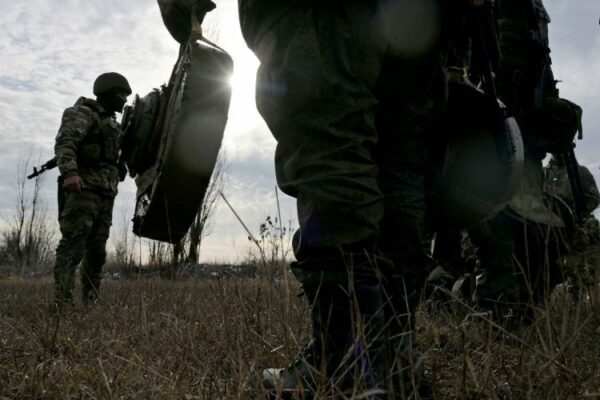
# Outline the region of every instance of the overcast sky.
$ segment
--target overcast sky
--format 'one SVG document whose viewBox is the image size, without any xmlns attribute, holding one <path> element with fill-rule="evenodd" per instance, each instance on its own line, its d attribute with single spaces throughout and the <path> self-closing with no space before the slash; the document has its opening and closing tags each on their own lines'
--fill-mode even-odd
<svg viewBox="0 0 600 400">
<path fill-rule="evenodd" d="M 128 78 L 135 93 L 143 95 L 167 81 L 177 56 L 178 45 L 163 26 L 158 7 L 154 0 L 36 0 L 18 1 L 0 0 L 0 152 L 0 216 L 9 216 L 15 197 L 16 164 L 19 158 L 31 152 L 45 160 L 53 156 L 52 147 L 63 109 L 72 105 L 80 95 L 92 97 L 91 88 L 96 75 L 108 71 L 118 71 Z M 217 0 L 218 9 L 210 14 L 205 24 L 207 35 L 231 53 L 236 63 L 236 72 L 232 78 L 233 96 L 230 118 L 223 145 L 229 164 L 226 193 L 249 227 L 256 231 L 265 217 L 276 213 L 273 165 L 274 140 L 255 109 L 253 91 L 257 61 L 244 45 L 238 25 L 236 0 Z M 579 143 L 577 150 L 580 162 L 591 168 L 596 178 L 600 178 L 600 102 L 597 94 L 600 90 L 600 50 L 600 0 L 545 0 L 552 19 L 550 30 L 555 76 L 561 80 L 561 95 L 574 101 L 584 108 L 584 141 Z M 242 260 L 249 250 L 246 234 L 227 208 L 220 204 L 212 235 L 205 242 L 202 249 L 202 261 Z M 133 215 L 135 185 L 129 179 L 120 189 L 114 216 L 116 226 Z M 58 173 L 54 170 L 46 174 L 43 193 L 52 214 L 55 209 L 55 181 Z M 282 195 L 283 220 L 295 220 L 294 201 Z"/>
</svg>

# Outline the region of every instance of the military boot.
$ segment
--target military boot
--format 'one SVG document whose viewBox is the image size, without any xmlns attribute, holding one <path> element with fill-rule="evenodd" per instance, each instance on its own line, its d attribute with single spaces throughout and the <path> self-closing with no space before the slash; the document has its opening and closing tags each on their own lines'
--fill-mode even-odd
<svg viewBox="0 0 600 400">
<path fill-rule="evenodd" d="M 304 285 L 305 292 L 311 304 L 311 318 L 313 326 L 313 338 L 291 365 L 283 369 L 267 369 L 262 372 L 263 387 L 271 393 L 286 398 L 298 395 L 305 399 L 310 399 L 352 393 L 359 394 L 363 390 L 373 392 L 367 398 L 373 400 L 387 400 L 385 393 L 386 357 L 388 352 L 383 332 L 384 326 L 383 299 L 380 285 L 361 282 L 356 282 L 349 290 L 338 284 Z"/>
</svg>

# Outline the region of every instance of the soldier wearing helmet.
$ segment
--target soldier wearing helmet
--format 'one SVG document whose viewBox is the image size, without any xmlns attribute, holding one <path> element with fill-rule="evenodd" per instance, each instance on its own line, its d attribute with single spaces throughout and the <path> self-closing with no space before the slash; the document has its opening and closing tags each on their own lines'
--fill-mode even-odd
<svg viewBox="0 0 600 400">
<path fill-rule="evenodd" d="M 114 71 L 99 76 L 94 83 L 92 90 L 97 99 L 79 98 L 73 107 L 68 108 L 64 111 L 60 128 L 56 137 L 55 154 L 60 173 L 58 189 L 59 213 L 59 222 L 62 236 L 56 251 L 56 262 L 54 270 L 55 284 L 55 301 L 57 305 L 71 304 L 73 300 L 74 276 L 77 266 L 81 263 L 82 298 L 85 304 L 97 302 L 102 269 L 106 259 L 106 245 L 112 220 L 112 211 L 119 181 L 124 179 L 126 170 L 118 162 L 122 132 L 115 118 L 115 113 L 121 113 L 129 95 L 133 92 L 126 78 Z"/>
</svg>

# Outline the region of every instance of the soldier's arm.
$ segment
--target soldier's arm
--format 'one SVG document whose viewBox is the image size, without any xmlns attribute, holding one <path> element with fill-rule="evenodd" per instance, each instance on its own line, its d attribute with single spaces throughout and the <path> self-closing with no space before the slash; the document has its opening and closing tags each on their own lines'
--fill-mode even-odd
<svg viewBox="0 0 600 400">
<path fill-rule="evenodd" d="M 62 176 L 66 178 L 71 176 L 78 175 L 78 169 L 77 156 L 78 148 L 81 142 L 87 135 L 96 122 L 96 116 L 92 110 L 84 106 L 75 106 L 65 110 L 62 117 L 62 121 L 56 139 L 54 150 L 58 167 Z"/>
</svg>

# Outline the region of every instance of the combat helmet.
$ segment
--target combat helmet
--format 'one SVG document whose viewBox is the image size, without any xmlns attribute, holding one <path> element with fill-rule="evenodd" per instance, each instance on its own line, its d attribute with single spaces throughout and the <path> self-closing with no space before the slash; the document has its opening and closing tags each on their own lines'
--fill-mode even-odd
<svg viewBox="0 0 600 400">
<path fill-rule="evenodd" d="M 132 90 L 126 78 L 122 75 L 118 73 L 114 72 L 107 72 L 109 73 L 104 73 L 97 77 L 94 83 L 93 88 L 93 92 L 96 96 L 113 91 L 125 91 L 127 95 L 131 95 Z"/>
<path fill-rule="evenodd" d="M 432 221 L 437 230 L 459 230 L 468 228 L 491 218 L 503 209 L 516 191 L 523 171 L 524 149 L 520 130 L 514 118 L 509 116 L 504 105 L 496 99 L 492 100 L 479 89 L 467 84 L 449 84 L 448 106 L 443 133 L 438 139 L 433 152 L 434 166 L 433 181 L 434 192 L 429 201 Z"/>
</svg>

